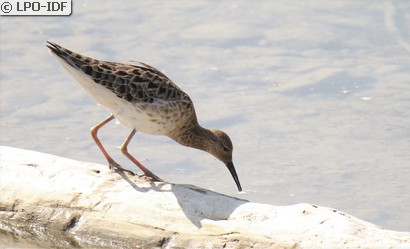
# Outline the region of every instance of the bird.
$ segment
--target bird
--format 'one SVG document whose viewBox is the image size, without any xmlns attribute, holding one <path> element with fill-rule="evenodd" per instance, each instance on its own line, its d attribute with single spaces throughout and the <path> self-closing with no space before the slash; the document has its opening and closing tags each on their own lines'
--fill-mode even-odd
<svg viewBox="0 0 410 249">
<path fill-rule="evenodd" d="M 233 154 L 233 145 L 229 136 L 221 130 L 204 128 L 199 124 L 193 103 L 190 97 L 168 77 L 157 69 L 143 62 L 137 62 L 130 64 L 98 60 L 75 52 L 65 48 L 51 41 L 47 41 L 47 46 L 51 55 L 55 56 L 62 66 L 96 102 L 110 110 L 110 116 L 90 129 L 91 136 L 107 160 L 110 169 L 127 172 L 134 174 L 131 170 L 125 169 L 110 156 L 97 136 L 99 129 L 114 119 L 131 129 L 131 132 L 120 147 L 121 152 L 131 161 L 142 170 L 144 174 L 154 181 L 163 182 L 161 178 L 153 173 L 128 152 L 128 146 L 137 131 L 147 134 L 167 136 L 181 145 L 201 150 L 209 153 L 219 160 L 226 166 L 234 180 L 240 193 L 242 188 L 232 160 Z"/>
</svg>

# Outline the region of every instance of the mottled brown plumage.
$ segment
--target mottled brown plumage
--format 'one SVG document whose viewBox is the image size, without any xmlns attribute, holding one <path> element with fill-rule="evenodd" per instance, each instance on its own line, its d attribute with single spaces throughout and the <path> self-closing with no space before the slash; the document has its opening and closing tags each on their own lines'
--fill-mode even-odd
<svg viewBox="0 0 410 249">
<path fill-rule="evenodd" d="M 114 167 L 121 170 L 127 171 L 112 159 L 106 151 L 97 136 L 98 130 L 115 117 L 123 124 L 133 129 L 130 135 L 121 147 L 121 151 L 147 175 L 158 181 L 162 180 L 146 168 L 126 151 L 128 144 L 137 130 L 146 133 L 156 135 L 166 135 L 182 145 L 191 147 L 206 151 L 213 155 L 224 163 L 230 171 L 240 191 L 241 187 L 232 160 L 233 147 L 229 136 L 220 130 L 209 130 L 201 127 L 198 123 L 193 103 L 187 94 L 183 91 L 166 76 L 158 70 L 144 63 L 133 64 L 125 64 L 98 60 L 73 52 L 49 41 L 47 46 L 53 55 L 57 57 L 62 65 L 96 101 L 111 111 L 112 115 L 102 122 L 91 129 L 92 136 L 108 161 L 110 168 Z"/>
</svg>

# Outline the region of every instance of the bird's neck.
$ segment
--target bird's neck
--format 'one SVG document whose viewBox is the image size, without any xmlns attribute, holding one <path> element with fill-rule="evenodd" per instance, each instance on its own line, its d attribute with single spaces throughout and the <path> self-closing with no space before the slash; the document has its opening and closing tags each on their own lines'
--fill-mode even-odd
<svg viewBox="0 0 410 249">
<path fill-rule="evenodd" d="M 206 148 L 209 148 L 210 144 L 214 141 L 215 135 L 208 129 L 204 128 L 198 124 L 184 131 L 176 136 L 175 137 L 171 136 L 171 138 L 180 144 L 184 146 L 190 147 L 198 149 L 205 151 L 207 151 Z"/>
</svg>

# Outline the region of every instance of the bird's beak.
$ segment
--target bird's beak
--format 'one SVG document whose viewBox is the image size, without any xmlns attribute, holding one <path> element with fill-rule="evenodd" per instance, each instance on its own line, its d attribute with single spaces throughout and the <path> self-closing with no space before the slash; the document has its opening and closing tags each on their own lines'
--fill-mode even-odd
<svg viewBox="0 0 410 249">
<path fill-rule="evenodd" d="M 241 185 L 239 181 L 239 179 L 236 172 L 233 162 L 228 162 L 226 165 L 230 172 L 237 186 L 239 191 L 241 192 L 242 190 Z"/>
</svg>

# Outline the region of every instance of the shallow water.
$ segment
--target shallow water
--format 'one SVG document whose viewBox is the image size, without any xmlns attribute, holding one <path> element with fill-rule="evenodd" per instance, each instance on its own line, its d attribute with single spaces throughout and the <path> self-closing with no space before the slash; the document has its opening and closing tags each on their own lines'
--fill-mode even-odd
<svg viewBox="0 0 410 249">
<path fill-rule="evenodd" d="M 245 193 L 238 194 L 233 180 L 223 165 L 206 153 L 177 145 L 168 138 L 137 134 L 128 149 L 156 174 L 171 182 L 192 184 L 254 201 L 278 205 L 287 205 L 304 202 L 332 207 L 389 229 L 410 231 L 410 198 L 410 119 L 410 58 L 410 3 L 406 1 L 341 1 L 337 2 L 309 1 L 298 2 L 276 1 L 164 1 L 159 2 L 141 1 L 73 1 L 73 14 L 69 17 L 1 17 L 0 79 L 1 114 L 0 145 L 30 149 L 80 160 L 106 163 L 89 134 L 89 128 L 110 114 L 102 107 L 98 107 L 47 52 L 45 41 L 50 40 L 78 52 L 101 59 L 126 62 L 134 60 L 148 63 L 162 70 L 193 98 L 201 124 L 206 127 L 222 129 L 230 135 L 235 145 L 234 160 Z M 113 123 L 99 132 L 108 149 L 121 164 L 133 167 L 119 152 L 118 147 L 130 132 L 128 128 Z"/>
</svg>

